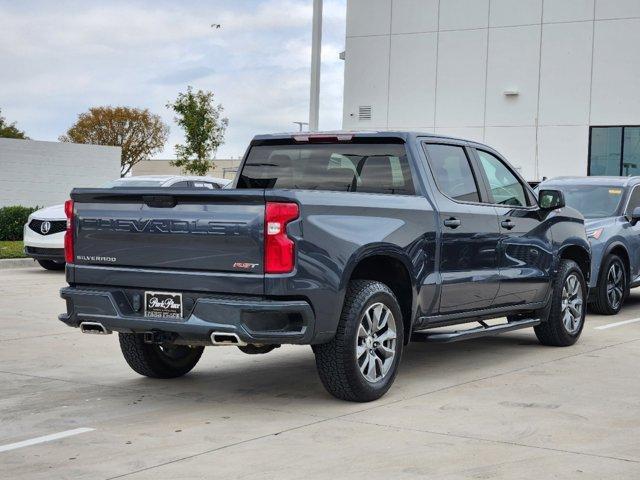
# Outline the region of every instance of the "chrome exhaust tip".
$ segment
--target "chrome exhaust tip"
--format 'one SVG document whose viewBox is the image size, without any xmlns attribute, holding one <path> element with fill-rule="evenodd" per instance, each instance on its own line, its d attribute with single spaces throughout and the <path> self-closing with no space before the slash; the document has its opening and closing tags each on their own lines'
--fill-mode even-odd
<svg viewBox="0 0 640 480">
<path fill-rule="evenodd" d="M 113 332 L 109 330 L 100 323 L 94 322 L 82 322 L 79 327 L 82 333 L 89 334 L 107 335 Z"/>
<path fill-rule="evenodd" d="M 223 346 L 227 345 L 236 346 L 243 346 L 248 345 L 241 340 L 237 334 L 229 332 L 212 332 L 210 337 L 213 345 L 218 346 Z"/>
</svg>

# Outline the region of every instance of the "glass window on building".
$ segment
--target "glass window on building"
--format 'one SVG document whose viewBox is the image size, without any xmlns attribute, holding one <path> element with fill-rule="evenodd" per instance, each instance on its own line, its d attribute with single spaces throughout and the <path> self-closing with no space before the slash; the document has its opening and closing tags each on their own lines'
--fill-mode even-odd
<svg viewBox="0 0 640 480">
<path fill-rule="evenodd" d="M 624 176 L 640 175 L 640 126 L 616 126 L 614 127 L 592 127 L 590 137 L 589 175 Z"/>
<path fill-rule="evenodd" d="M 640 127 L 624 127 L 623 161 L 623 175 L 627 176 L 640 175 Z"/>
<path fill-rule="evenodd" d="M 591 130 L 591 146 L 589 164 L 589 175 L 617 176 L 621 174 L 622 133 L 622 127 L 593 127 Z"/>
</svg>

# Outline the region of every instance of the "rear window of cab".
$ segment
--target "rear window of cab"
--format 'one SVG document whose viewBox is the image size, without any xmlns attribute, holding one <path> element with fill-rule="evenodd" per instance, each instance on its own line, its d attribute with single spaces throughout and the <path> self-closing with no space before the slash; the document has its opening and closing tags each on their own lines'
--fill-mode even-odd
<svg viewBox="0 0 640 480">
<path fill-rule="evenodd" d="M 259 145 L 251 147 L 239 178 L 236 188 L 295 189 L 414 195 L 415 191 L 404 144 L 366 143 L 334 143 L 326 144 Z"/>
</svg>

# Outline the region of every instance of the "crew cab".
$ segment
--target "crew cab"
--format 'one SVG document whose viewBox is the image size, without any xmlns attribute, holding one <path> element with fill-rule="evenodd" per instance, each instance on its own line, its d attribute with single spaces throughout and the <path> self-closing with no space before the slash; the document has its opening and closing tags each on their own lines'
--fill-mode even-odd
<svg viewBox="0 0 640 480">
<path fill-rule="evenodd" d="M 543 345 L 567 346 L 577 342 L 584 325 L 590 253 L 582 215 L 565 205 L 562 191 L 541 189 L 538 196 L 500 154 L 488 146 L 465 140 L 411 132 L 331 132 L 315 134 L 259 135 L 252 140 L 231 189 L 208 191 L 148 188 L 104 189 L 74 189 L 66 206 L 68 221 L 65 244 L 67 286 L 60 291 L 68 309 L 59 320 L 86 333 L 118 333 L 122 353 L 133 370 L 148 377 L 169 378 L 184 375 L 195 366 L 207 345 L 235 345 L 248 354 L 266 353 L 283 344 L 312 345 L 321 382 L 332 395 L 349 401 L 371 401 L 383 395 L 394 381 L 404 348 L 410 341 L 449 342 L 532 327 Z M 466 328 L 450 330 L 439 328 L 463 324 Z"/>
</svg>

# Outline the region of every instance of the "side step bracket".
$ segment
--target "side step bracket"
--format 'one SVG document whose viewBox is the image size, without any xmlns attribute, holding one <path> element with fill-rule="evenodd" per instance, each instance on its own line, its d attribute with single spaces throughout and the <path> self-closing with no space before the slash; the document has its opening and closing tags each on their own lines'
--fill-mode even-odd
<svg viewBox="0 0 640 480">
<path fill-rule="evenodd" d="M 411 341 L 416 342 L 429 342 L 446 343 L 488 336 L 492 336 L 507 332 L 536 326 L 542 321 L 539 319 L 524 319 L 502 324 L 490 326 L 481 321 L 481 327 L 463 330 L 449 331 L 418 331 L 413 333 L 411 337 Z"/>
</svg>

